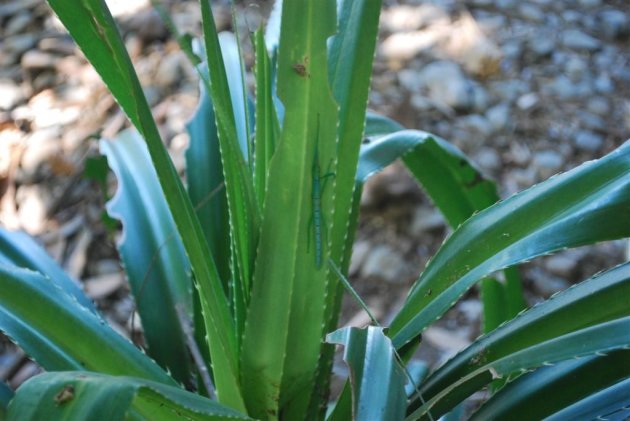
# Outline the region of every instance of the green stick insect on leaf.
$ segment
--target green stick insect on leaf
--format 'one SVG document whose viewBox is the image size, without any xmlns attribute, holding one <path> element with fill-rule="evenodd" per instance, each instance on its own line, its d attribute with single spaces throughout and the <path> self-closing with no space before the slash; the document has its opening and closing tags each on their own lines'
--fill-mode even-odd
<svg viewBox="0 0 630 421">
<path fill-rule="evenodd" d="M 319 150 L 318 152 L 319 141 L 320 115 L 318 112 L 317 119 L 316 139 L 312 170 L 313 183 L 312 184 L 312 199 L 313 209 L 311 223 L 313 227 L 313 233 L 315 245 L 315 256 L 317 269 L 320 269 L 322 265 L 322 226 L 323 218 L 321 204 L 322 194 L 327 182 L 328 178 L 336 175 L 332 172 L 328 172 L 322 175 L 321 172 L 321 166 L 319 160 Z M 310 249 L 310 231 L 309 229 L 308 243 Z M 332 164 L 332 160 L 329 164 L 327 172 Z"/>
</svg>

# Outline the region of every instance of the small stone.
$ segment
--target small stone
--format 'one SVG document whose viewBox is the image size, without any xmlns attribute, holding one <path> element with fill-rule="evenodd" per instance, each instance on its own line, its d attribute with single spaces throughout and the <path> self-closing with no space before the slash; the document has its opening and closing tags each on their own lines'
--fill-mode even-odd
<svg viewBox="0 0 630 421">
<path fill-rule="evenodd" d="M 578 25 L 581 20 L 583 16 L 582 13 L 579 12 L 575 10 L 563 10 L 561 14 L 562 21 L 566 24 L 574 24 Z"/>
<path fill-rule="evenodd" d="M 24 94 L 21 88 L 15 82 L 7 80 L 0 80 L 0 110 L 10 110 L 25 100 Z"/>
<path fill-rule="evenodd" d="M 166 56 L 160 62 L 155 78 L 156 83 L 163 88 L 168 88 L 177 84 L 181 78 L 182 74 L 182 56 L 178 53 L 174 53 Z"/>
<path fill-rule="evenodd" d="M 491 38 L 486 35 L 477 22 L 470 14 L 463 13 L 454 25 L 446 50 L 450 56 L 454 58 L 468 73 L 482 78 L 486 78 L 495 75 L 500 71 L 501 61 L 504 54 L 500 47 Z"/>
<path fill-rule="evenodd" d="M 142 53 L 143 46 L 143 42 L 138 36 L 131 34 L 125 39 L 125 46 L 129 54 L 132 59 L 136 59 L 140 57 Z"/>
<path fill-rule="evenodd" d="M 472 323 L 477 321 L 481 319 L 483 311 L 483 304 L 477 299 L 468 299 L 458 302 L 457 308 L 464 316 L 467 320 L 467 321 Z"/>
<path fill-rule="evenodd" d="M 419 76 L 418 71 L 411 69 L 404 69 L 397 73 L 400 86 L 411 92 L 417 92 L 423 87 L 422 80 Z"/>
<path fill-rule="evenodd" d="M 593 8 L 601 6 L 602 2 L 601 0 L 578 0 L 578 3 L 582 6 L 586 8 Z"/>
<path fill-rule="evenodd" d="M 546 170 L 550 170 L 552 173 L 558 170 L 562 167 L 564 160 L 562 156 L 558 152 L 551 150 L 545 150 L 534 153 L 533 160 L 534 165 L 541 169 Z"/>
<path fill-rule="evenodd" d="M 57 58 L 51 54 L 43 52 L 36 50 L 32 50 L 27 52 L 22 56 L 21 63 L 22 67 L 29 70 L 50 68 L 54 68 L 57 61 Z"/>
<path fill-rule="evenodd" d="M 549 57 L 553 52 L 557 48 L 553 37 L 547 36 L 535 36 L 529 40 L 527 44 L 529 49 L 537 59 Z"/>
<path fill-rule="evenodd" d="M 593 61 L 595 65 L 599 71 L 604 72 L 608 72 L 614 66 L 616 61 L 620 54 L 618 50 L 614 48 L 609 48 L 612 46 L 608 46 L 602 49 L 602 51 L 598 52 L 593 55 Z"/>
<path fill-rule="evenodd" d="M 140 37 L 144 42 L 151 42 L 165 39 L 168 34 L 168 30 L 156 10 L 150 8 L 141 10 L 133 14 L 131 18 L 127 21 L 127 26 L 130 32 L 134 33 Z"/>
<path fill-rule="evenodd" d="M 481 84 L 475 83 L 471 83 L 470 94 L 472 98 L 471 100 L 472 106 L 472 110 L 482 113 L 487 109 L 490 101 L 488 94 Z"/>
<path fill-rule="evenodd" d="M 577 57 L 572 57 L 565 65 L 565 70 L 569 78 L 574 82 L 581 80 L 588 71 L 588 64 L 583 60 Z"/>
<path fill-rule="evenodd" d="M 494 2 L 497 8 L 503 10 L 508 10 L 512 9 L 516 6 L 517 2 L 517 0 L 497 0 Z"/>
<path fill-rule="evenodd" d="M 612 79 L 606 74 L 601 74 L 597 76 L 594 82 L 595 89 L 600 93 L 607 94 L 611 93 L 614 89 L 614 85 Z"/>
<path fill-rule="evenodd" d="M 49 37 L 41 39 L 38 44 L 38 49 L 44 52 L 54 53 L 66 56 L 71 55 L 76 53 L 76 47 L 70 38 Z"/>
<path fill-rule="evenodd" d="M 603 97 L 592 97 L 587 103 L 587 107 L 588 111 L 601 116 L 606 116 L 610 111 L 610 107 L 609 103 L 607 99 Z"/>
<path fill-rule="evenodd" d="M 24 30 L 29 24 L 32 20 L 31 13 L 25 11 L 13 16 L 6 24 L 4 32 L 4 36 L 11 36 L 24 31 Z"/>
<path fill-rule="evenodd" d="M 567 48 L 575 50 L 595 51 L 599 49 L 601 45 L 600 41 L 593 37 L 579 30 L 575 29 L 567 29 L 562 33 L 561 37 L 563 45 Z"/>
<path fill-rule="evenodd" d="M 425 206 L 421 206 L 416 209 L 412 218 L 410 230 L 411 235 L 415 237 L 426 232 L 437 230 L 445 227 L 445 220 L 441 213 L 435 209 Z"/>
<path fill-rule="evenodd" d="M 600 25 L 599 26 L 601 33 L 609 40 L 619 39 L 630 35 L 630 20 L 627 15 L 627 14 L 619 10 L 603 10 L 598 16 Z"/>
<path fill-rule="evenodd" d="M 41 4 L 41 0 L 15 0 L 13 1 L 4 1 L 0 3 L 0 18 L 11 16 L 35 7 L 40 4 Z"/>
<path fill-rule="evenodd" d="M 544 268 L 552 274 L 566 278 L 570 277 L 571 273 L 577 265 L 579 256 L 573 253 L 564 252 L 566 253 L 554 255 L 545 259 L 544 262 Z"/>
<path fill-rule="evenodd" d="M 15 35 L 11 37 L 7 37 L 4 41 L 4 48 L 15 53 L 15 54 L 20 55 L 26 51 L 34 47 L 37 41 L 37 37 L 32 34 L 28 33 L 24 34 Z"/>
<path fill-rule="evenodd" d="M 510 147 L 509 155 L 511 159 L 515 164 L 519 165 L 523 165 L 527 164 L 530 160 L 532 155 L 531 151 L 528 146 L 520 143 L 515 142 L 511 142 Z"/>
<path fill-rule="evenodd" d="M 508 103 L 512 103 L 518 99 L 522 95 L 530 91 L 529 85 L 525 81 L 519 80 L 507 80 L 501 81 L 494 82 L 490 84 L 490 90 L 493 95 L 499 98 L 503 101 Z"/>
<path fill-rule="evenodd" d="M 603 136 L 600 135 L 587 130 L 581 130 L 576 133 L 574 140 L 576 147 L 584 151 L 591 152 L 595 152 L 600 150 L 603 145 L 604 140 Z"/>
<path fill-rule="evenodd" d="M 378 245 L 373 248 L 366 259 L 361 271 L 362 276 L 367 278 L 372 277 L 380 278 L 387 282 L 396 283 L 401 283 L 405 280 L 400 278 L 404 267 L 404 261 L 400 255 L 388 245 Z"/>
<path fill-rule="evenodd" d="M 473 114 L 461 118 L 458 122 L 460 127 L 466 132 L 468 136 L 473 135 L 479 136 L 483 139 L 487 138 L 493 133 L 493 128 L 489 121 L 483 116 L 477 114 Z"/>
<path fill-rule="evenodd" d="M 502 102 L 488 109 L 485 115 L 489 122 L 492 126 L 495 131 L 499 131 L 507 128 L 510 122 L 510 106 L 506 103 Z"/>
<path fill-rule="evenodd" d="M 473 105 L 473 99 L 471 93 L 471 84 L 465 77 L 461 69 L 457 64 L 447 61 L 437 61 L 428 65 L 422 70 L 421 75 L 424 85 L 428 87 L 430 98 L 457 110 L 463 110 L 470 109 Z"/>
<path fill-rule="evenodd" d="M 579 110 L 577 113 L 577 121 L 579 121 L 581 127 L 597 131 L 601 131 L 603 132 L 607 130 L 607 124 L 604 118 L 603 118 L 598 115 L 585 111 Z"/>
<path fill-rule="evenodd" d="M 32 235 L 36 235 L 40 234 L 44 231 L 46 223 L 47 209 L 45 201 L 47 194 L 43 186 L 38 185 L 23 185 L 18 188 L 16 196 L 16 201 L 19 205 L 18 212 L 18 218 L 23 229 Z"/>
<path fill-rule="evenodd" d="M 543 90 L 548 90 L 559 98 L 562 99 L 573 99 L 592 95 L 593 92 L 589 82 L 585 81 L 580 83 L 574 83 L 566 76 L 560 75 L 551 82 L 543 87 Z"/>
<path fill-rule="evenodd" d="M 365 261 L 372 247 L 368 241 L 362 240 L 358 240 L 353 246 L 350 266 L 348 272 L 350 276 L 357 274 L 361 268 Z"/>
<path fill-rule="evenodd" d="M 402 32 L 394 33 L 386 38 L 379 46 L 379 54 L 388 60 L 397 61 L 402 61 L 411 59 L 418 54 L 434 46 L 439 38 L 431 34 L 425 33 L 428 31 L 415 31 L 411 32 Z"/>
<path fill-rule="evenodd" d="M 531 187 L 536 181 L 536 172 L 533 168 L 529 168 L 525 169 L 518 168 L 510 172 L 510 177 L 508 177 L 508 182 L 516 185 L 516 187 L 509 190 L 514 193 L 525 188 Z"/>
<path fill-rule="evenodd" d="M 393 33 L 396 32 L 407 32 L 417 30 L 430 25 L 450 24 L 450 17 L 445 9 L 433 4 L 428 3 L 415 6 L 405 5 L 401 5 L 385 9 L 381 15 L 381 22 L 382 28 Z"/>
<path fill-rule="evenodd" d="M 531 269 L 531 275 L 533 279 L 533 285 L 536 291 L 541 295 L 546 298 L 566 289 L 569 287 L 568 281 L 562 278 L 550 274 L 546 271 L 538 268 Z"/>
<path fill-rule="evenodd" d="M 35 132 L 28 138 L 26 148 L 21 157 L 20 165 L 26 180 L 31 180 L 35 175 L 39 167 L 43 164 L 50 158 L 56 154 L 61 152 L 59 139 L 61 132 L 58 126 L 39 130 Z"/>
<path fill-rule="evenodd" d="M 85 292 L 91 299 L 96 300 L 105 298 L 119 290 L 124 285 L 125 279 L 123 273 L 119 272 L 117 273 L 113 273 L 98 275 L 85 280 L 84 286 Z"/>
<path fill-rule="evenodd" d="M 535 5 L 530 3 L 521 3 L 518 8 L 518 12 L 521 18 L 536 23 L 540 23 L 544 21 L 545 15 L 541 9 Z"/>
<path fill-rule="evenodd" d="M 148 104 L 152 107 L 156 105 L 157 105 L 160 100 L 161 96 L 159 88 L 153 85 L 148 85 L 143 88 L 143 92 L 147 100 Z"/>
<path fill-rule="evenodd" d="M 120 264 L 117 260 L 113 259 L 106 259 L 100 260 L 92 263 L 91 267 L 91 271 L 94 276 L 104 275 L 109 274 L 116 273 L 120 272 L 121 268 Z"/>
<path fill-rule="evenodd" d="M 535 107 L 539 103 L 540 99 L 538 95 L 534 91 L 526 94 L 519 97 L 516 103 L 517 107 L 522 110 L 529 110 Z"/>
<path fill-rule="evenodd" d="M 419 111 L 428 111 L 433 109 L 436 104 L 432 101 L 421 94 L 413 93 L 410 99 L 410 105 L 415 109 Z"/>
<path fill-rule="evenodd" d="M 474 159 L 475 161 L 481 168 L 489 170 L 498 170 L 501 166 L 501 159 L 499 155 L 495 149 L 487 147 L 483 147 L 475 154 Z"/>
<path fill-rule="evenodd" d="M 50 87 L 56 85 L 57 80 L 56 73 L 49 71 L 44 71 L 36 76 L 32 83 L 33 91 L 38 92 Z"/>
</svg>

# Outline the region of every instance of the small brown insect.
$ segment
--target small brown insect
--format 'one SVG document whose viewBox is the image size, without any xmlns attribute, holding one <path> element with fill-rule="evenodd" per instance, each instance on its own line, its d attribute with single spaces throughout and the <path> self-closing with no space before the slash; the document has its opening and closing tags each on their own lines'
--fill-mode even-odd
<svg viewBox="0 0 630 421">
<path fill-rule="evenodd" d="M 296 63 L 292 66 L 295 72 L 301 77 L 310 77 L 310 74 L 307 69 L 308 61 L 308 57 L 304 57 L 303 61 L 301 62 Z"/>
<path fill-rule="evenodd" d="M 57 405 L 62 405 L 70 401 L 74 398 L 74 395 L 75 389 L 73 385 L 66 385 L 55 395 L 54 399 Z"/>
</svg>

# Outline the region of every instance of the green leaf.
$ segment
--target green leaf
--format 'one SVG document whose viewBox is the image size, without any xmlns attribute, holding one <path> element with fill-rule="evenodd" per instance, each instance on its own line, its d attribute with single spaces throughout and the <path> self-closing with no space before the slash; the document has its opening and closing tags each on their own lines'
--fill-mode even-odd
<svg viewBox="0 0 630 421">
<path fill-rule="evenodd" d="M 226 293 L 228 289 L 228 281 L 231 275 L 230 270 L 230 244 L 228 211 L 221 158 L 214 112 L 212 101 L 203 83 L 200 83 L 200 99 L 195 113 L 186 126 L 190 139 L 188 148 L 186 152 L 186 167 L 188 194 L 193 204 L 213 256 Z"/>
<path fill-rule="evenodd" d="M 483 303 L 502 303 L 506 300 L 504 285 L 498 280 L 491 278 L 486 278 L 481 281 L 481 298 Z M 484 306 L 483 328 L 483 332 L 487 333 L 493 330 L 503 322 L 510 319 L 507 315 L 507 306 L 493 305 L 488 308 Z"/>
<path fill-rule="evenodd" d="M 189 382 L 191 367 L 183 332 L 176 313 L 176 307 L 182 308 L 190 317 L 192 313 L 192 282 L 189 263 L 175 225 L 160 187 L 145 144 L 137 131 L 130 129 L 121 133 L 111 141 L 102 140 L 100 146 L 118 180 L 118 191 L 107 207 L 109 214 L 123 222 L 123 236 L 118 248 L 135 300 L 141 318 L 149 355 L 181 382 Z"/>
<path fill-rule="evenodd" d="M 405 304 L 391 324 L 390 334 L 396 347 L 400 347 L 419 335 L 427 326 L 443 314 L 460 296 L 478 280 L 493 272 L 540 255 L 568 247 L 574 247 L 597 242 L 630 236 L 630 141 L 619 148 L 600 160 L 588 162 L 575 169 L 552 178 L 491 207 L 470 218 L 445 242 L 411 290 Z"/>
<path fill-rule="evenodd" d="M 98 314 L 92 301 L 83 292 L 78 282 L 70 277 L 59 265 L 56 261 L 52 259 L 40 245 L 27 234 L 22 232 L 10 232 L 0 227 L 0 264 L 9 264 L 39 272 L 46 275 L 55 284 L 65 292 L 73 297 L 84 307 L 96 315 Z"/>
<path fill-rule="evenodd" d="M 82 0 L 69 7 L 64 0 L 48 0 L 51 6 L 103 80 L 133 124 L 139 130 L 146 142 L 163 191 L 180 234 L 189 259 L 205 316 L 206 329 L 213 362 L 215 381 L 220 401 L 237 409 L 244 408 L 238 382 L 238 366 L 236 333 L 227 302 L 216 267 L 193 208 L 170 158 L 162 142 L 141 87 L 114 21 L 104 2 L 99 0 Z"/>
<path fill-rule="evenodd" d="M 362 148 L 360 164 L 357 173 L 357 181 L 363 183 L 370 176 L 380 171 L 398 158 L 402 158 L 409 169 L 427 191 L 433 201 L 453 227 L 457 227 L 474 213 L 495 203 L 498 199 L 495 184 L 484 178 L 480 171 L 457 149 L 447 142 L 429 133 L 415 130 L 404 130 L 372 140 Z"/>
<path fill-rule="evenodd" d="M 248 113 L 247 92 L 244 83 L 244 70 L 242 66 L 240 50 L 237 35 L 229 32 L 223 32 L 218 35 L 230 95 L 232 108 L 238 141 L 242 156 L 249 161 L 250 151 L 250 137 L 248 125 Z M 214 72 L 214 67 L 209 68 Z"/>
<path fill-rule="evenodd" d="M 502 378 L 521 371 L 562 360 L 627 347 L 630 341 L 630 263 L 605 272 L 555 296 L 551 299 L 531 309 L 478 340 L 430 376 L 422 386 L 421 393 L 427 404 L 417 411 L 418 416 L 432 406 L 431 412 L 434 417 L 444 412 L 495 378 Z M 415 402 L 411 408 L 417 407 L 419 403 Z"/>
<path fill-rule="evenodd" d="M 339 165 L 336 175 L 332 247 L 331 254 L 336 264 L 341 265 L 339 258 L 343 255 L 348 232 L 350 212 L 354 196 L 355 183 L 354 181 L 364 127 L 372 65 L 377 37 L 381 0 L 365 2 L 342 2 L 339 19 L 339 32 L 333 37 L 329 51 L 329 76 L 334 97 L 339 105 L 338 154 L 343 160 L 343 165 Z"/>
<path fill-rule="evenodd" d="M 20 387 L 9 407 L 8 420 L 30 420 L 57 419 L 80 420 L 88 419 L 103 420 L 136 419 L 167 420 L 180 419 L 205 421 L 242 419 L 246 421 L 250 418 L 210 400 L 175 387 L 131 377 L 117 377 L 93 373 L 71 372 L 56 372 L 42 374 L 31 378 Z"/>
<path fill-rule="evenodd" d="M 362 181 L 400 157 L 411 172 L 446 218 L 452 228 L 456 228 L 475 213 L 486 208 L 499 200 L 495 183 L 487 179 L 463 153 L 447 142 L 426 132 L 403 130 L 372 140 L 362 148 L 361 159 L 358 174 L 358 180 Z M 482 297 L 484 305 L 484 328 L 486 332 L 494 329 L 502 322 L 512 318 L 525 307 L 520 277 L 516 268 L 505 269 L 505 281 L 499 284 L 482 283 Z M 368 118 L 368 125 L 371 132 L 383 134 L 400 128 L 399 124 L 384 117 L 379 117 L 372 114 Z M 486 291 L 486 286 L 492 290 Z"/>
<path fill-rule="evenodd" d="M 405 130 L 405 127 L 393 120 L 377 113 L 368 111 L 366 114 L 365 132 L 366 140 L 369 141 L 374 138 Z"/>
<path fill-rule="evenodd" d="M 104 156 L 98 156 L 96 157 L 90 157 L 86 158 L 85 162 L 85 166 L 83 174 L 86 179 L 92 180 L 98 184 L 106 195 L 107 189 L 107 177 L 109 173 L 109 168 L 107 160 Z"/>
<path fill-rule="evenodd" d="M 231 256 L 229 222 L 229 214 L 217 131 L 212 101 L 208 94 L 207 84 L 208 78 L 207 70 L 198 68 L 204 82 L 200 82 L 200 99 L 195 113 L 186 126 L 189 136 L 189 146 L 186 152 L 186 170 L 188 189 L 188 194 L 192 202 L 212 255 L 215 261 L 224 291 L 227 295 L 230 289 L 231 269 Z M 209 351 L 205 341 L 206 333 L 198 294 L 194 296 L 194 313 L 193 320 L 195 328 L 195 336 L 205 358 L 209 361 Z"/>
<path fill-rule="evenodd" d="M 606 389 L 594 394 L 571 406 L 563 410 L 546 419 L 549 421 L 557 421 L 573 419 L 600 419 L 626 421 L 630 415 L 630 394 L 627 393 L 630 388 L 630 377 Z"/>
<path fill-rule="evenodd" d="M 508 417 L 515 421 L 537 419 L 543 419 L 562 409 L 587 398 L 596 392 L 612 386 L 619 381 L 630 377 L 630 350 L 618 350 L 606 355 L 581 358 L 576 360 L 570 360 L 559 363 L 553 366 L 543 367 L 531 373 L 524 374 L 504 387 L 480 408 L 473 416 L 472 420 L 504 419 Z M 553 395 L 553 399 L 548 398 Z"/>
<path fill-rule="evenodd" d="M 269 169 L 262 228 L 255 269 L 253 288 L 243 343 L 242 360 L 243 386 L 251 415 L 258 417 L 277 417 L 279 404 L 285 408 L 283 414 L 288 419 L 305 416 L 321 348 L 326 280 L 326 265 L 316 264 L 328 260 L 329 225 L 321 221 L 330 221 L 335 177 L 324 178 L 325 174 L 336 172 L 336 106 L 330 94 L 327 76 L 326 41 L 335 29 L 335 4 L 330 0 L 306 3 L 295 1 L 283 1 L 282 24 L 278 63 L 278 94 L 286 110 L 282 133 Z"/>
<path fill-rule="evenodd" d="M 268 167 L 275 150 L 280 131 L 280 127 L 273 100 L 273 69 L 266 48 L 262 28 L 254 33 L 256 61 L 255 65 L 256 85 L 256 137 L 254 173 L 255 188 L 259 207 L 263 209 L 268 171 Z"/>
<path fill-rule="evenodd" d="M 175 384 L 174 380 L 155 363 L 107 325 L 99 318 L 77 303 L 75 299 L 66 293 L 41 274 L 24 269 L 10 268 L 0 265 L 0 329 L 47 370 L 80 370 L 97 371 L 114 375 L 129 375 L 168 384 Z"/>
<path fill-rule="evenodd" d="M 249 155 L 247 148 L 248 140 L 242 128 L 244 123 L 244 101 L 240 62 L 234 56 L 237 45 L 233 43 L 222 48 L 212 14 L 209 0 L 200 0 L 203 30 L 210 80 L 210 94 L 213 104 L 221 152 L 229 212 L 231 235 L 236 266 L 234 270 L 237 284 L 234 288 L 242 294 L 242 301 L 247 302 L 249 295 L 259 231 L 260 219 L 251 176 L 244 157 Z"/>
<path fill-rule="evenodd" d="M 365 329 L 351 328 L 344 328 L 327 335 L 327 342 L 344 346 L 344 359 L 350 367 L 350 378 L 352 386 L 353 403 L 352 420 L 400 420 L 404 419 L 407 400 L 405 390 L 405 374 L 396 361 L 395 351 L 390 340 L 383 333 L 383 329 L 370 326 Z"/>
<path fill-rule="evenodd" d="M 377 38 L 381 0 L 351 1 L 338 2 L 338 31 L 329 43 L 328 56 L 328 72 L 333 95 L 339 106 L 339 124 L 337 129 L 338 139 L 337 156 L 343 161 L 337 168 L 335 176 L 333 209 L 331 222 L 330 255 L 343 272 L 347 274 L 356 225 L 355 203 L 357 198 L 354 179 L 364 127 L 373 60 Z M 325 332 L 330 332 L 337 328 L 343 290 L 335 276 L 331 274 L 328 279 L 326 308 L 325 313 Z M 334 348 L 324 343 L 318 372 L 317 387 L 324 395 L 327 391 Z M 320 405 L 320 395 L 315 395 L 311 407 Z"/>
</svg>

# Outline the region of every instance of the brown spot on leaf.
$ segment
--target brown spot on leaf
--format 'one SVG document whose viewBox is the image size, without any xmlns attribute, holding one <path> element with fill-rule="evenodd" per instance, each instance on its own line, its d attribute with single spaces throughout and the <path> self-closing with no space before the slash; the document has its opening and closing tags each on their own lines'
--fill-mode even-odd
<svg viewBox="0 0 630 421">
<path fill-rule="evenodd" d="M 57 405 L 62 405 L 70 401 L 74 398 L 74 395 L 75 389 L 73 385 L 66 385 L 55 395 L 54 399 Z"/>
<path fill-rule="evenodd" d="M 310 77 L 310 73 L 308 71 L 308 61 L 309 63 L 308 57 L 304 57 L 302 61 L 297 63 L 294 63 L 292 67 L 293 67 L 294 71 L 301 77 Z"/>
</svg>

